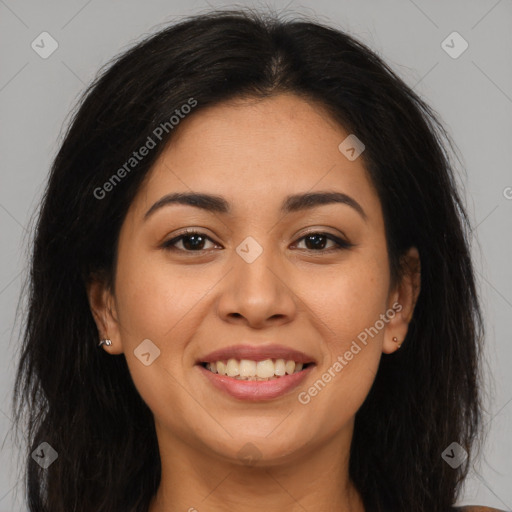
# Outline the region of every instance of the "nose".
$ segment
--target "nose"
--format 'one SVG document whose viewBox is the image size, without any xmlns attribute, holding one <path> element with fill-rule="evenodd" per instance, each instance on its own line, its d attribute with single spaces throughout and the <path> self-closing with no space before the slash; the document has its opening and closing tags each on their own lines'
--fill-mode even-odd
<svg viewBox="0 0 512 512">
<path fill-rule="evenodd" d="M 219 316 L 226 322 L 242 324 L 257 329 L 289 323 L 295 318 L 297 311 L 297 298 L 294 293 L 292 283 L 288 282 L 283 267 L 283 263 L 278 261 L 278 256 L 269 249 L 263 251 L 257 259 L 249 263 L 235 252 L 233 254 L 233 267 L 223 281 L 220 295 L 217 306 Z"/>
</svg>

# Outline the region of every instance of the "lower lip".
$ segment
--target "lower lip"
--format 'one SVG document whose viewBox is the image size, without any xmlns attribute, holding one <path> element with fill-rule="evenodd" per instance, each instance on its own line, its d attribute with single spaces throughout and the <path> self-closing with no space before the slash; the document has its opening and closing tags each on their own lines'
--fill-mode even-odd
<svg viewBox="0 0 512 512">
<path fill-rule="evenodd" d="M 197 365 L 199 369 L 212 384 L 218 389 L 227 393 L 233 397 L 241 400 L 258 401 L 274 399 L 280 397 L 293 389 L 303 382 L 315 365 L 311 363 L 307 368 L 296 373 L 280 377 L 267 381 L 245 381 L 226 376 L 222 376 L 207 369 L 201 365 Z"/>
</svg>

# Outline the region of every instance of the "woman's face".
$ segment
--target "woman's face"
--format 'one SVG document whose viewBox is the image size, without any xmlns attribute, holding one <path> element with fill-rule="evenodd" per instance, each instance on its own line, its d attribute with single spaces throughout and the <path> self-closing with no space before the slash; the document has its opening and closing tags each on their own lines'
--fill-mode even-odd
<svg viewBox="0 0 512 512">
<path fill-rule="evenodd" d="M 383 217 L 379 200 L 360 159 L 338 149 L 349 134 L 332 121 L 320 107 L 287 93 L 260 101 L 237 101 L 214 106 L 186 118 L 144 183 L 129 210 L 120 233 L 115 291 L 97 311 L 101 333 L 112 339 L 111 354 L 123 353 L 138 391 L 153 413 L 160 444 L 180 445 L 220 460 L 246 462 L 248 455 L 271 464 L 293 460 L 330 443 L 349 443 L 355 414 L 370 390 L 383 352 L 392 353 L 405 336 L 413 302 L 408 280 L 396 288 L 391 286 Z M 227 349 L 228 353 L 212 358 L 227 361 L 233 346 L 249 347 L 254 352 L 231 352 L 233 360 L 247 359 L 230 363 L 230 371 L 283 373 L 283 363 L 256 365 L 262 359 L 298 360 L 300 356 L 285 351 L 300 351 L 311 364 L 299 375 L 275 377 L 268 381 L 243 381 L 213 373 L 201 365 L 212 352 Z M 161 200 L 174 193 L 213 195 L 216 199 L 196 206 Z M 339 194 L 338 201 L 301 200 L 304 194 Z M 185 229 L 201 233 L 179 239 Z M 264 351 L 278 344 L 285 352 Z M 91 305 L 95 303 L 95 288 L 91 288 Z"/>
</svg>

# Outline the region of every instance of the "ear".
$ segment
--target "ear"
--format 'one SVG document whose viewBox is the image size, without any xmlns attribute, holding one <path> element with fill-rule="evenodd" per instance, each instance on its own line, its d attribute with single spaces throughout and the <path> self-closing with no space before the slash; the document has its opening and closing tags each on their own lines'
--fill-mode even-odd
<svg viewBox="0 0 512 512">
<path fill-rule="evenodd" d="M 382 352 L 389 354 L 397 350 L 399 346 L 405 339 L 419 294 L 421 285 L 421 264 L 418 251 L 415 247 L 411 247 L 406 254 L 402 256 L 401 260 L 402 274 L 400 281 L 390 295 L 388 306 L 388 311 L 392 310 L 395 312 L 394 316 L 387 315 L 390 319 L 386 327 Z M 399 341 L 392 341 L 395 337 Z"/>
<path fill-rule="evenodd" d="M 114 296 L 106 285 L 106 280 L 99 277 L 92 277 L 87 286 L 87 293 L 91 311 L 98 329 L 98 344 L 101 339 L 109 338 L 112 342 L 112 346 L 102 345 L 105 350 L 111 354 L 118 354 L 123 353 L 118 322 Z"/>
</svg>

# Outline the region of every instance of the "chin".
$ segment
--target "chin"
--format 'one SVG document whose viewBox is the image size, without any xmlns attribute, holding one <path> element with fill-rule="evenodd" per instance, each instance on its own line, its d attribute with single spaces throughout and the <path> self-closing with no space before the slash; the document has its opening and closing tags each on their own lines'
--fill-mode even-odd
<svg viewBox="0 0 512 512">
<path fill-rule="evenodd" d="M 295 460 L 300 454 L 300 447 L 305 443 L 301 442 L 292 443 L 288 435 L 285 439 L 278 436 L 272 437 L 272 435 L 267 437 L 269 430 L 264 434 L 250 435 L 247 432 L 242 436 L 231 438 L 227 443 L 217 444 L 211 447 L 215 451 L 224 459 L 236 464 L 255 466 L 274 466 Z"/>
</svg>

